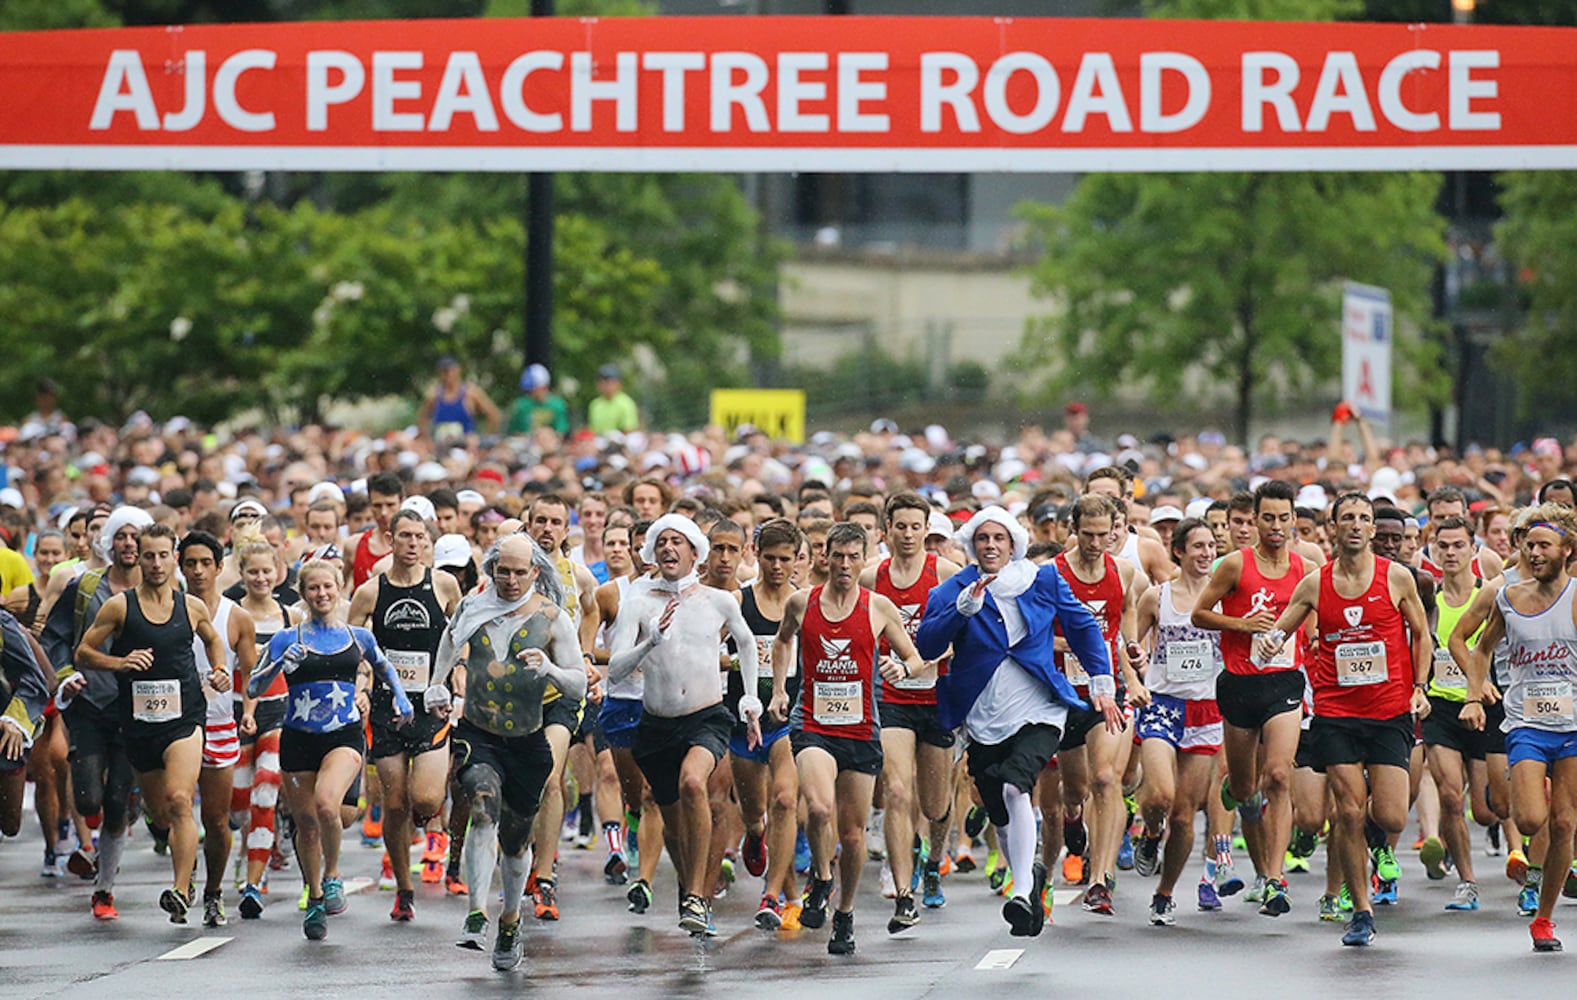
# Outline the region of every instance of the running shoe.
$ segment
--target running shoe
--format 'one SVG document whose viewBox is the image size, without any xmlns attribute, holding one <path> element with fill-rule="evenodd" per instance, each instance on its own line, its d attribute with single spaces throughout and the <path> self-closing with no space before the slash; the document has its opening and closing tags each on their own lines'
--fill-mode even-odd
<svg viewBox="0 0 1577 1000">
<path fill-rule="evenodd" d="M 854 953 L 856 949 L 853 932 L 854 914 L 850 912 L 834 911 L 832 933 L 827 946 L 828 953 L 834 955 L 849 955 Z"/>
<path fill-rule="evenodd" d="M 1529 925 L 1535 952 L 1558 952 L 1562 950 L 1561 942 L 1554 935 L 1555 924 L 1549 918 L 1537 918 Z"/>
<path fill-rule="evenodd" d="M 1306 857 L 1301 857 L 1288 851 L 1284 858 L 1284 874 L 1307 874 L 1310 870 L 1310 860 Z"/>
<path fill-rule="evenodd" d="M 816 930 L 825 924 L 828 904 L 832 895 L 833 883 L 831 879 L 824 880 L 812 877 L 809 881 L 802 900 L 800 918 L 801 925 L 806 928 Z"/>
<path fill-rule="evenodd" d="M 1244 889 L 1245 885 L 1244 879 L 1236 873 L 1235 868 L 1230 857 L 1217 861 L 1214 880 L 1216 892 L 1222 897 L 1229 897 L 1236 894 Z"/>
<path fill-rule="evenodd" d="M 883 864 L 879 870 L 879 890 L 882 897 L 888 899 L 893 899 L 897 897 L 896 884 L 890 866 Z"/>
<path fill-rule="evenodd" d="M 537 919 L 547 921 L 558 921 L 560 917 L 556 894 L 556 882 L 550 879 L 538 879 L 534 898 L 534 912 Z"/>
<path fill-rule="evenodd" d="M 1012 896 L 1003 905 L 1001 913 L 1010 928 L 1010 935 L 1016 937 L 1025 937 L 1032 936 L 1036 920 L 1035 906 L 1029 899 L 1019 896 Z"/>
<path fill-rule="evenodd" d="M 895 898 L 894 912 L 887 925 L 889 934 L 898 934 L 913 927 L 919 923 L 921 919 L 912 895 L 904 895 Z"/>
<path fill-rule="evenodd" d="M 964 834 L 972 840 L 981 836 L 988 822 L 988 812 L 981 806 L 975 805 L 970 808 L 966 814 L 963 827 Z"/>
<path fill-rule="evenodd" d="M 83 880 L 91 880 L 97 877 L 98 871 L 98 862 L 96 852 L 90 849 L 79 847 L 68 858 L 66 864 L 67 871 Z"/>
<path fill-rule="evenodd" d="M 413 906 L 414 890 L 399 890 L 396 895 L 396 899 L 390 914 L 390 920 L 398 922 L 409 922 L 414 920 L 414 913 Z"/>
<path fill-rule="evenodd" d="M 1401 871 L 1393 849 L 1388 845 L 1370 850 L 1375 868 L 1375 873 L 1381 881 L 1394 881 L 1400 879 Z"/>
<path fill-rule="evenodd" d="M 794 871 L 799 874 L 809 874 L 812 863 L 812 856 L 809 844 L 804 831 L 800 830 L 797 835 L 796 840 L 794 860 Z"/>
<path fill-rule="evenodd" d="M 1354 911 L 1354 902 L 1348 886 L 1343 882 L 1338 898 L 1338 910 L 1345 917 L 1349 917 Z"/>
<path fill-rule="evenodd" d="M 166 856 L 169 850 L 168 837 L 169 833 L 168 829 L 155 826 L 150 817 L 144 817 L 145 825 L 152 839 L 152 845 L 155 855 Z"/>
<path fill-rule="evenodd" d="M 943 877 L 947 876 L 952 872 L 954 864 L 952 854 L 944 851 L 941 855 L 937 866 L 939 874 Z"/>
<path fill-rule="evenodd" d="M 644 914 L 653 902 L 653 894 L 649 883 L 644 879 L 637 879 L 631 886 L 626 895 L 629 913 Z"/>
<path fill-rule="evenodd" d="M 1087 889 L 1082 900 L 1084 911 L 1101 915 L 1113 915 L 1114 911 L 1111 891 L 1104 882 L 1096 882 Z"/>
<path fill-rule="evenodd" d="M 1117 856 L 1117 866 L 1120 870 L 1129 871 L 1135 869 L 1135 849 L 1129 832 L 1125 830 L 1119 848 Z"/>
<path fill-rule="evenodd" d="M 710 909 L 705 900 L 699 895 L 690 894 L 685 896 L 680 905 L 679 927 L 694 936 L 710 936 L 715 934 L 716 930 L 711 918 Z"/>
<path fill-rule="evenodd" d="M 1290 912 L 1291 905 L 1286 883 L 1281 880 L 1268 880 L 1266 884 L 1266 893 L 1264 901 L 1259 910 L 1259 914 L 1273 917 L 1278 917 Z"/>
<path fill-rule="evenodd" d="M 261 893 L 257 885 L 248 883 L 241 889 L 239 907 L 241 915 L 244 920 L 254 920 L 261 917 L 264 907 Z"/>
<path fill-rule="evenodd" d="M 344 913 L 348 907 L 348 901 L 344 891 L 343 882 L 338 878 L 324 878 L 323 883 L 323 905 L 328 915 L 338 915 Z"/>
<path fill-rule="evenodd" d="M 303 920 L 303 933 L 310 940 L 323 940 L 327 933 L 327 911 L 323 900 L 309 900 Z"/>
<path fill-rule="evenodd" d="M 176 888 L 164 889 L 159 898 L 159 905 L 162 910 L 170 915 L 170 922 L 174 924 L 187 924 L 187 916 L 191 903 L 190 897 Z"/>
<path fill-rule="evenodd" d="M 1538 886 L 1533 884 L 1527 884 L 1519 891 L 1517 903 L 1519 914 L 1523 916 L 1532 916 L 1537 912 L 1539 892 Z"/>
<path fill-rule="evenodd" d="M 448 835 L 441 832 L 429 832 L 426 836 L 427 844 L 421 858 L 421 881 L 428 884 L 437 884 L 443 880 L 448 844 Z"/>
<path fill-rule="evenodd" d="M 1342 938 L 1342 945 L 1347 946 L 1367 947 L 1372 943 L 1376 937 L 1374 918 L 1372 913 L 1368 911 L 1356 911 L 1353 916 Z"/>
<path fill-rule="evenodd" d="M 1000 895 L 1009 881 L 1009 871 L 1006 865 L 1000 865 L 988 875 L 988 886 L 991 892 Z"/>
<path fill-rule="evenodd" d="M 1042 912 L 1045 923 L 1054 923 L 1053 916 L 1055 901 L 1055 886 L 1051 884 L 1048 878 L 1048 883 L 1040 894 Z"/>
<path fill-rule="evenodd" d="M 1372 894 L 1372 900 L 1375 905 L 1396 905 L 1399 899 L 1398 882 L 1393 879 L 1381 879 L 1376 882 Z"/>
<path fill-rule="evenodd" d="M 1444 879 L 1446 872 L 1445 864 L 1447 853 L 1444 845 L 1438 837 L 1430 837 L 1425 839 L 1420 848 L 1419 857 L 1428 878 L 1436 881 Z"/>
<path fill-rule="evenodd" d="M 94 918 L 98 920 L 105 921 L 118 919 L 118 912 L 115 907 L 112 893 L 100 890 L 93 893 L 91 903 L 91 911 Z"/>
<path fill-rule="evenodd" d="M 446 872 L 445 879 L 445 889 L 448 894 L 457 895 L 467 895 L 469 890 L 457 872 Z"/>
<path fill-rule="evenodd" d="M 605 882 L 609 885 L 623 885 L 627 883 L 628 879 L 627 873 L 628 869 L 626 861 L 619 852 L 611 852 L 604 866 L 603 871 Z"/>
<path fill-rule="evenodd" d="M 957 872 L 967 874 L 976 870 L 977 864 L 970 849 L 966 847 L 960 847 L 954 859 L 954 867 Z"/>
<path fill-rule="evenodd" d="M 1062 876 L 1065 883 L 1071 885 L 1082 885 L 1088 882 L 1086 861 L 1081 854 L 1070 853 L 1064 856 L 1062 864 Z"/>
<path fill-rule="evenodd" d="M 1289 848 L 1289 853 L 1304 861 L 1311 857 L 1317 849 L 1318 843 L 1318 837 L 1316 832 L 1294 829 Z M 1307 871 L 1307 865 L 1302 870 Z"/>
<path fill-rule="evenodd" d="M 911 893 L 919 890 L 923 870 L 929 862 L 929 844 L 917 835 L 913 852 L 913 860 L 910 889 Z"/>
<path fill-rule="evenodd" d="M 782 929 L 786 931 L 797 931 L 801 929 L 799 918 L 802 909 L 800 903 L 789 897 L 782 905 Z"/>
<path fill-rule="evenodd" d="M 1577 898 L 1577 861 L 1574 861 L 1568 870 L 1563 884 L 1562 895 L 1566 898 Z"/>
<path fill-rule="evenodd" d="M 519 921 L 507 922 L 500 920 L 492 952 L 491 961 L 494 969 L 498 971 L 511 971 L 519 965 L 523 957 L 524 942 L 521 934 Z"/>
<path fill-rule="evenodd" d="M 307 910 L 309 901 L 309 887 L 303 884 L 298 901 L 298 910 L 304 912 Z"/>
<path fill-rule="evenodd" d="M 1261 903 L 1265 901 L 1268 889 L 1266 877 L 1262 876 L 1256 876 L 1253 885 L 1244 894 L 1244 901 L 1248 903 Z"/>
<path fill-rule="evenodd" d="M 222 891 L 206 892 L 205 890 L 203 897 L 204 912 L 203 917 L 203 927 L 208 928 L 217 928 L 227 925 L 227 917 L 223 906 Z"/>
<path fill-rule="evenodd" d="M 1463 881 L 1458 883 L 1452 900 L 1445 905 L 1445 909 L 1449 911 L 1475 911 L 1479 909 L 1478 888 L 1474 882 Z"/>
<path fill-rule="evenodd" d="M 1318 901 L 1318 920 L 1322 922 L 1341 922 L 1344 918 L 1341 910 L 1339 897 L 1335 895 L 1323 894 Z"/>
<path fill-rule="evenodd" d="M 742 845 L 742 857 L 747 871 L 754 877 L 761 877 L 765 872 L 768 861 L 764 834 L 747 834 Z"/>
<path fill-rule="evenodd" d="M 922 904 L 929 909 L 937 909 L 946 906 L 946 900 L 943 892 L 941 875 L 938 865 L 930 863 L 926 868 L 922 878 L 923 886 Z"/>
<path fill-rule="evenodd" d="M 362 845 L 366 848 L 376 848 L 382 846 L 382 815 L 381 806 L 374 805 L 368 808 L 361 826 Z"/>
<path fill-rule="evenodd" d="M 1487 828 L 1484 852 L 1486 857 L 1499 857 L 1503 852 L 1500 824 L 1494 823 Z"/>
<path fill-rule="evenodd" d="M 1171 896 L 1157 893 L 1152 896 L 1149 914 L 1149 921 L 1152 926 L 1175 926 L 1175 904 Z"/>
<path fill-rule="evenodd" d="M 1198 910 L 1207 912 L 1218 911 L 1223 907 L 1215 886 L 1210 881 L 1202 879 L 1197 885 L 1198 905 Z"/>
<path fill-rule="evenodd" d="M 397 889 L 397 883 L 388 852 L 383 852 L 379 882 L 379 889 L 383 891 L 391 891 Z"/>
<path fill-rule="evenodd" d="M 886 857 L 884 810 L 878 809 L 872 809 L 868 816 L 866 828 L 866 846 L 868 858 L 872 860 L 880 860 Z"/>
<path fill-rule="evenodd" d="M 40 872 L 40 877 L 47 878 L 59 878 L 63 873 L 56 852 L 51 848 L 45 847 L 44 857 Z"/>
<path fill-rule="evenodd" d="M 456 943 L 458 947 L 479 951 L 483 950 L 483 943 L 486 939 L 488 920 L 486 913 L 480 910 L 473 910 L 468 913 L 464 921 L 460 940 Z"/>
<path fill-rule="evenodd" d="M 759 929 L 769 931 L 775 931 L 783 927 L 782 904 L 777 895 L 763 894 L 755 916 L 755 926 Z"/>
<path fill-rule="evenodd" d="M 1160 867 L 1160 856 L 1161 838 L 1157 836 L 1152 837 L 1147 834 L 1142 836 L 1134 851 L 1134 869 L 1140 876 L 1147 877 L 1155 876 L 1158 872 Z"/>
</svg>

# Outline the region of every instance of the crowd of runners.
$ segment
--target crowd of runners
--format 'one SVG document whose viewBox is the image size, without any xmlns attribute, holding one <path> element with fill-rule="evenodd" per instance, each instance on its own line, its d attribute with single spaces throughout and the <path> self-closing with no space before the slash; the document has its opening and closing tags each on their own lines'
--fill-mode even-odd
<svg viewBox="0 0 1577 1000">
<path fill-rule="evenodd" d="M 756 432 L 565 431 L 562 405 L 534 421 L 548 374 L 527 371 L 535 396 L 503 437 L 482 434 L 476 409 L 438 389 L 418 428 L 377 436 L 326 426 L 221 433 L 139 413 L 123 426 L 65 418 L 46 383 L 27 422 L 0 430 L 0 710 L 0 850 L 40 852 L 40 876 L 80 886 L 84 919 L 117 920 L 116 874 L 130 849 L 167 855 L 171 876 L 157 903 L 174 923 L 294 918 L 317 941 L 346 908 L 344 843 L 380 846 L 391 921 L 416 920 L 414 882 L 441 883 L 458 903 L 432 915 L 503 971 L 522 961 L 522 920 L 552 921 L 595 893 L 622 894 L 635 921 L 667 916 L 692 936 L 714 936 L 717 894 L 760 889 L 756 928 L 827 929 L 830 954 L 854 952 L 857 886 L 876 864 L 889 934 L 906 934 L 945 906 L 953 876 L 981 869 L 1011 935 L 1036 937 L 1052 919 L 1056 887 L 1078 886 L 1085 920 L 1141 907 L 1155 927 L 1206 919 L 1238 895 L 1267 917 L 1340 922 L 1344 946 L 1374 942 L 1377 908 L 1398 903 L 1410 848 L 1423 878 L 1456 880 L 1447 921 L 1486 907 L 1520 909 L 1538 951 L 1560 950 L 1552 918 L 1561 895 L 1577 895 L 1572 849 L 1577 815 L 1577 606 L 1569 573 L 1577 546 L 1577 446 L 1545 437 L 1507 451 L 1384 444 L 1343 405 L 1325 439 L 1230 446 L 1218 432 L 1099 441 L 1077 402 L 1054 428 L 1026 426 L 1000 440 L 956 441 L 937 424 L 905 431 L 889 420 L 793 446 Z M 601 883 L 560 885 L 560 850 L 601 851 Z M 1318 891 L 1295 880 L 1323 844 L 1325 881 Z"/>
</svg>

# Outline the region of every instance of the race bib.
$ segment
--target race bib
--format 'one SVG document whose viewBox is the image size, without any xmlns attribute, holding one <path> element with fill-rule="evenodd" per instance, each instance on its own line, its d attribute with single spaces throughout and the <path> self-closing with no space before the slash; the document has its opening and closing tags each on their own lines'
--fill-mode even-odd
<svg viewBox="0 0 1577 1000">
<path fill-rule="evenodd" d="M 1264 661 L 1261 665 L 1262 669 L 1275 670 L 1293 669 L 1295 665 L 1295 650 L 1294 643 L 1298 640 L 1299 636 L 1291 636 L 1276 655 Z"/>
<path fill-rule="evenodd" d="M 758 656 L 758 675 L 770 678 L 773 673 L 772 654 L 774 643 L 774 637 L 764 637 L 756 636 L 756 641 Z M 791 678 L 797 675 L 798 657 L 791 655 L 785 673 L 786 678 Z"/>
<path fill-rule="evenodd" d="M 1573 718 L 1573 699 L 1571 681 L 1536 681 L 1527 683 L 1524 688 L 1523 713 L 1526 720 L 1546 723 L 1571 722 Z"/>
<path fill-rule="evenodd" d="M 1179 682 L 1194 682 L 1210 679 L 1214 673 L 1212 642 L 1208 638 L 1189 641 L 1172 641 L 1167 643 L 1165 661 L 1167 679 Z"/>
<path fill-rule="evenodd" d="M 1467 686 L 1467 678 L 1448 649 L 1438 648 L 1433 652 L 1434 684 L 1438 687 L 1444 689 L 1465 690 Z"/>
<path fill-rule="evenodd" d="M 828 726 L 840 726 L 857 725 L 863 721 L 861 686 L 859 681 L 845 682 L 816 682 L 813 686 L 812 717 L 817 724 Z"/>
<path fill-rule="evenodd" d="M 409 694 L 424 692 L 429 685 L 431 674 L 430 654 L 424 651 L 385 650 L 386 654 L 398 677 L 402 688 Z"/>
<path fill-rule="evenodd" d="M 1063 667 L 1065 675 L 1072 684 L 1078 687 L 1088 686 L 1090 677 L 1077 656 L 1071 652 L 1066 652 L 1064 656 L 1064 662 Z"/>
<path fill-rule="evenodd" d="M 1335 660 L 1338 685 L 1342 687 L 1370 686 L 1383 683 L 1388 676 L 1386 647 L 1383 642 L 1351 642 L 1338 644 L 1335 650 Z"/>
<path fill-rule="evenodd" d="M 182 714 L 180 681 L 172 679 L 160 680 L 134 680 L 131 686 L 133 720 L 144 723 L 163 723 L 178 720 Z"/>
</svg>

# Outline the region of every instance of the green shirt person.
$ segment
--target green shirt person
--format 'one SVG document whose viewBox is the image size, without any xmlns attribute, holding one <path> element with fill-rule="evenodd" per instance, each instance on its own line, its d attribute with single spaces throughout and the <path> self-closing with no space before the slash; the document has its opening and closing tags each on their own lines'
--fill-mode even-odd
<svg viewBox="0 0 1577 1000">
<path fill-rule="evenodd" d="M 594 434 L 605 434 L 615 431 L 626 433 L 639 429 L 640 421 L 636 405 L 632 398 L 622 390 L 622 375 L 618 366 L 610 364 L 601 367 L 598 372 L 597 383 L 599 395 L 588 405 L 588 427 Z"/>
<path fill-rule="evenodd" d="M 511 435 L 528 434 L 540 428 L 550 427 L 563 437 L 569 433 L 569 412 L 567 404 L 563 398 L 549 392 L 551 379 L 548 370 L 542 364 L 532 364 L 525 369 L 520 380 L 521 396 L 515 400 L 510 412 L 506 433 Z"/>
</svg>

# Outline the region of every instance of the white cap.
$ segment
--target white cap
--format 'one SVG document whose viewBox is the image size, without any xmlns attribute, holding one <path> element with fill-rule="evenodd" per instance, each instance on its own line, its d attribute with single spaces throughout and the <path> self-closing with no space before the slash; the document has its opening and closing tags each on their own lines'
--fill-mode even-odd
<svg viewBox="0 0 1577 1000">
<path fill-rule="evenodd" d="M 433 504 L 426 496 L 415 495 L 405 499 L 402 503 L 400 509 L 414 511 L 425 521 L 436 521 L 436 512 Z"/>
<path fill-rule="evenodd" d="M 945 514 L 934 510 L 929 514 L 927 530 L 927 537 L 938 536 L 945 538 L 951 538 L 955 530 L 953 523 Z"/>
<path fill-rule="evenodd" d="M 0 490 L 0 506 L 6 506 L 21 510 L 25 509 L 25 502 L 20 491 L 13 487 L 7 487 Z"/>
<path fill-rule="evenodd" d="M 345 503 L 344 491 L 335 483 L 324 481 L 316 484 L 309 490 L 307 500 L 309 505 L 323 499 L 331 500 L 341 504 Z"/>
<path fill-rule="evenodd" d="M 472 561 L 472 550 L 466 536 L 459 534 L 445 534 L 438 539 L 434 547 L 434 567 L 457 566 L 464 566 Z"/>
<path fill-rule="evenodd" d="M 429 483 L 442 482 L 448 479 L 448 473 L 441 464 L 433 461 L 421 462 L 413 471 L 413 481 L 417 483 Z"/>
<path fill-rule="evenodd" d="M 1300 488 L 1295 500 L 1295 506 L 1314 509 L 1322 511 L 1327 506 L 1329 499 L 1325 490 L 1318 485 L 1310 484 Z"/>
<path fill-rule="evenodd" d="M 1212 502 L 1209 497 L 1201 497 L 1190 501 L 1185 508 L 1186 515 L 1191 518 L 1204 518 Z"/>
<path fill-rule="evenodd" d="M 995 478 L 1001 482 L 1007 483 L 1019 478 L 1029 469 L 1025 463 L 1017 459 L 1002 459 L 997 465 L 994 471 Z"/>
<path fill-rule="evenodd" d="M 998 500 L 1002 495 L 1000 487 L 994 481 L 982 479 L 973 483 L 971 487 L 971 493 L 974 498 L 985 501 Z"/>
<path fill-rule="evenodd" d="M 1369 482 L 1368 496 L 1372 499 L 1384 497 L 1395 500 L 1398 488 L 1402 485 L 1403 479 L 1400 473 L 1394 468 L 1387 466 L 1383 466 L 1373 472 Z"/>
<path fill-rule="evenodd" d="M 254 498 L 249 497 L 241 500 L 234 505 L 228 513 L 228 520 L 232 523 L 240 517 L 247 515 L 262 517 L 267 515 L 268 511 L 264 504 Z"/>
<path fill-rule="evenodd" d="M 1172 505 L 1162 505 L 1154 509 L 1151 513 L 1149 521 L 1151 525 L 1166 521 L 1181 521 L 1184 517 L 1184 512 Z"/>
<path fill-rule="evenodd" d="M 474 503 L 480 506 L 486 506 L 486 500 L 480 492 L 468 489 L 460 491 L 456 494 L 458 504 L 463 505 L 470 503 Z"/>
<path fill-rule="evenodd" d="M 900 457 L 900 467 L 906 471 L 924 475 L 931 472 L 935 466 L 934 460 L 921 449 L 911 447 L 904 450 Z"/>
</svg>

